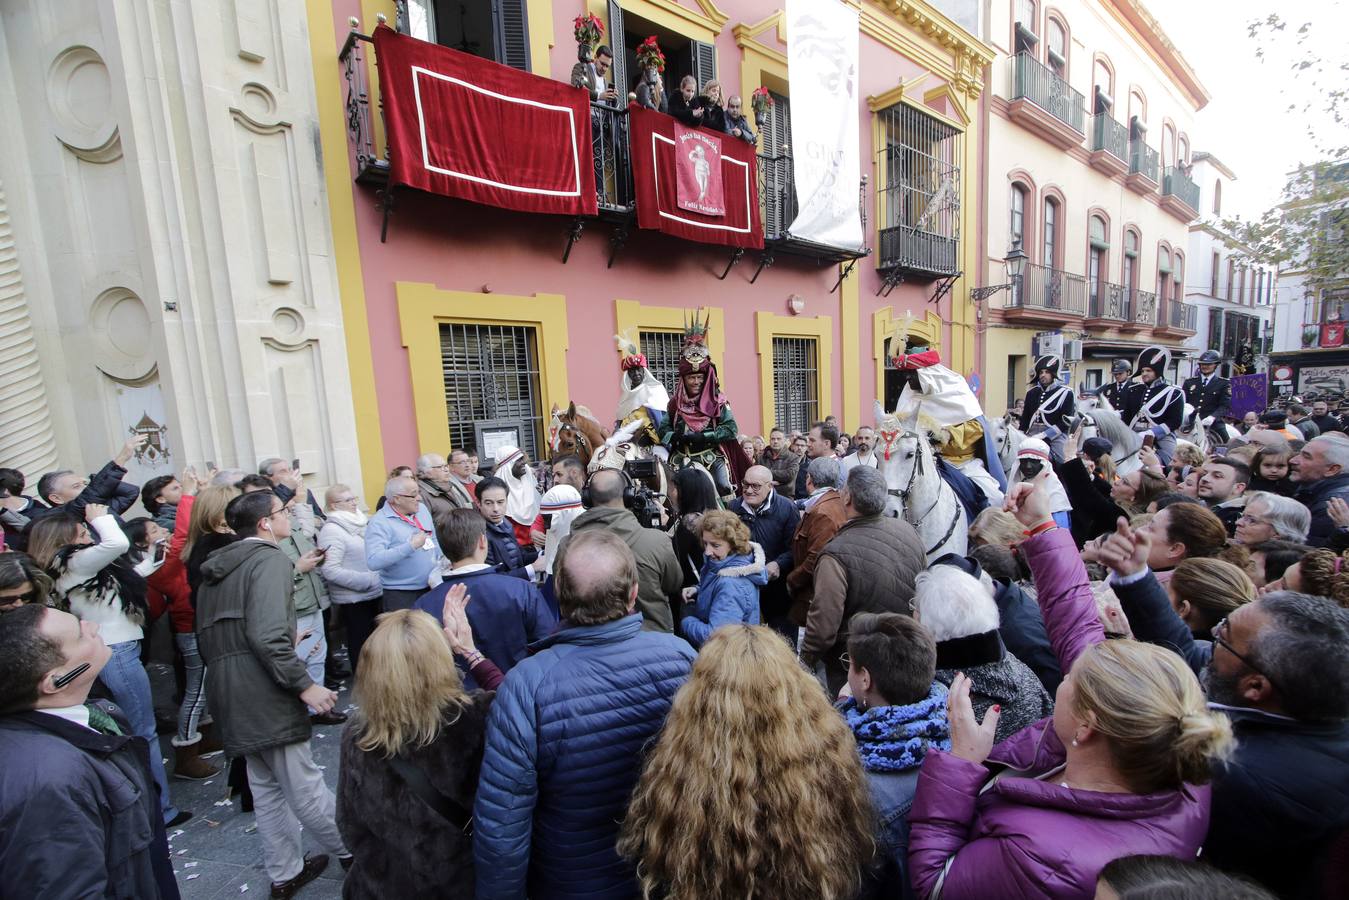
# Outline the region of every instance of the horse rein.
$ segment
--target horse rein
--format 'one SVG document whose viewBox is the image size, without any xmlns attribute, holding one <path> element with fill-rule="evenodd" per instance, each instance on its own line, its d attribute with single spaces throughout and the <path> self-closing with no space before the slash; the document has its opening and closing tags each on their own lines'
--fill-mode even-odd
<svg viewBox="0 0 1349 900">
<path fill-rule="evenodd" d="M 922 516 L 913 517 L 907 505 L 907 499 L 916 480 L 925 470 L 923 453 L 916 449 L 917 458 L 909 480 L 905 487 L 901 489 L 888 488 L 886 493 L 900 500 L 903 508 L 905 521 L 917 529 L 919 523 L 935 510 L 941 499 L 940 484 L 935 501 Z M 952 521 L 945 534 L 930 547 L 925 550 L 925 554 L 930 554 L 949 540 L 958 526 L 961 516 L 962 504 L 957 496 Z M 878 431 L 886 446 L 884 458 L 889 459 L 891 446 L 898 438 L 911 436 L 920 442 L 924 437 L 917 432 Z"/>
</svg>

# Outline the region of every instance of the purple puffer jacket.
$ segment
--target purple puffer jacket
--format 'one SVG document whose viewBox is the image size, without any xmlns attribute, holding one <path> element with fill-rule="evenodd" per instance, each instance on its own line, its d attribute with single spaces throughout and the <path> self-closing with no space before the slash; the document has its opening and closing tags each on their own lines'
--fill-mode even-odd
<svg viewBox="0 0 1349 900">
<path fill-rule="evenodd" d="M 945 752 L 929 752 L 922 767 L 910 820 L 909 862 L 912 885 L 918 897 L 951 899 L 1008 897 L 1092 898 L 1099 872 L 1109 861 L 1131 854 L 1158 854 L 1193 860 L 1208 828 L 1210 789 L 1196 786 L 1144 795 L 1082 791 L 1061 786 L 1055 771 L 1066 762 L 1066 753 L 1049 718 L 1032 725 L 994 747 L 987 762 L 1017 771 L 1021 777 L 1005 775 L 991 783 L 989 769 Z M 1084 649 L 1105 639 L 1085 570 L 1068 531 L 1057 529 L 1035 537 L 1020 545 L 1032 570 L 1047 631 L 1065 674 Z"/>
</svg>

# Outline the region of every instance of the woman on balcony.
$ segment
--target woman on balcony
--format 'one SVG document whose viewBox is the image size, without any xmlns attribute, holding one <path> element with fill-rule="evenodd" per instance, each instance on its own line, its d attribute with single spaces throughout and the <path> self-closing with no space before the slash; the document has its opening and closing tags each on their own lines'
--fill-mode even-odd
<svg viewBox="0 0 1349 900">
<path fill-rule="evenodd" d="M 719 81 L 712 79 L 703 84 L 702 97 L 704 104 L 704 113 L 702 123 L 703 127 L 721 133 L 728 133 L 726 114 L 724 104 L 725 100 L 722 87 Z"/>
</svg>

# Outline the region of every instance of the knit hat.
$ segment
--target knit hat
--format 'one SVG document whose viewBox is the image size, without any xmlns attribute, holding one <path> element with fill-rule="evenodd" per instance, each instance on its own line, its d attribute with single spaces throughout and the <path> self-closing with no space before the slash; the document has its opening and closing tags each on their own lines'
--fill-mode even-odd
<svg viewBox="0 0 1349 900">
<path fill-rule="evenodd" d="M 1287 420 L 1287 415 L 1284 411 L 1276 409 L 1271 409 L 1261 414 L 1259 418 L 1260 423 L 1268 425 L 1272 425 L 1283 426 Z"/>
<path fill-rule="evenodd" d="M 1111 454 L 1113 450 L 1113 445 L 1108 439 L 1101 437 L 1093 437 L 1086 440 L 1081 447 L 1081 451 L 1090 459 L 1094 461 L 1100 460 L 1101 456 Z"/>
</svg>

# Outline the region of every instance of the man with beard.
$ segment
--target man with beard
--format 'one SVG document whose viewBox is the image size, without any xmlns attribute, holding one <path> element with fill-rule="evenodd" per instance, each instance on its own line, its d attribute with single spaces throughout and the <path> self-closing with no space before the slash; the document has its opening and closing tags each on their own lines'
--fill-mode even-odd
<svg viewBox="0 0 1349 900">
<path fill-rule="evenodd" d="M 640 418 L 645 422 L 633 437 L 639 445 L 650 446 L 660 443 L 660 428 L 664 424 L 670 400 L 668 389 L 650 373 L 646 357 L 639 352 L 637 344 L 626 333 L 615 336 L 621 358 L 620 367 L 623 373 L 620 388 L 620 398 L 615 421 L 616 432 Z"/>
<path fill-rule="evenodd" d="M 856 433 L 853 452 L 844 457 L 841 461 L 841 470 L 845 479 L 850 470 L 859 465 L 878 468 L 878 458 L 874 450 L 875 442 L 875 430 L 870 426 L 862 425 Z"/>
<path fill-rule="evenodd" d="M 1045 441 L 1050 447 L 1055 463 L 1064 463 L 1063 448 L 1067 436 L 1072 430 L 1071 422 L 1076 410 L 1073 392 L 1060 381 L 1061 361 L 1056 355 L 1042 355 L 1035 359 L 1035 379 L 1027 393 L 1019 424 L 1020 429 L 1027 434 L 1042 434 Z"/>
<path fill-rule="evenodd" d="M 660 441 L 669 451 L 671 465 L 678 469 L 700 464 L 711 473 L 720 495 L 728 500 L 735 494 L 735 487 L 742 479 L 751 462 L 737 441 L 738 429 L 727 399 L 721 392 L 716 366 L 711 360 L 707 342 L 708 323 L 695 319 L 691 326 L 687 326 L 678 369 L 680 380 L 675 397 L 669 402 L 667 420 L 660 429 Z"/>
<path fill-rule="evenodd" d="M 509 446 L 497 447 L 493 475 L 505 483 L 508 489 L 506 516 L 508 523 L 513 529 L 517 541 L 522 548 L 532 547 L 541 550 L 544 542 L 545 528 L 540 511 L 540 495 L 537 479 L 531 467 L 529 458 L 523 450 Z"/>
<path fill-rule="evenodd" d="M 1170 362 L 1170 352 L 1166 348 L 1156 345 L 1145 348 L 1139 355 L 1136 373 L 1140 381 L 1129 390 L 1121 414 L 1122 418 L 1135 431 L 1143 434 L 1145 444 L 1154 446 L 1158 457 L 1164 467 L 1168 465 L 1175 450 L 1176 442 L 1174 432 L 1181 428 L 1184 414 L 1184 393 L 1166 381 L 1165 374 Z"/>
<path fill-rule="evenodd" d="M 1349 822 L 1349 684 L 1349 611 L 1329 599 L 1288 591 L 1271 592 L 1239 606 L 1213 629 L 1213 643 L 1196 641 L 1146 564 L 1153 540 L 1146 531 L 1133 531 L 1121 518 L 1117 531 L 1104 542 L 1097 557 L 1112 571 L 1110 581 L 1137 639 L 1176 649 L 1199 675 L 1211 705 L 1229 715 L 1237 742 L 1232 757 L 1215 769 L 1212 787 L 1212 813 L 1203 855 L 1219 868 L 1253 877 L 1279 896 L 1318 896 L 1331 884 L 1327 861 Z M 1180 722 L 1177 737 L 1184 735 L 1185 723 Z"/>
</svg>

